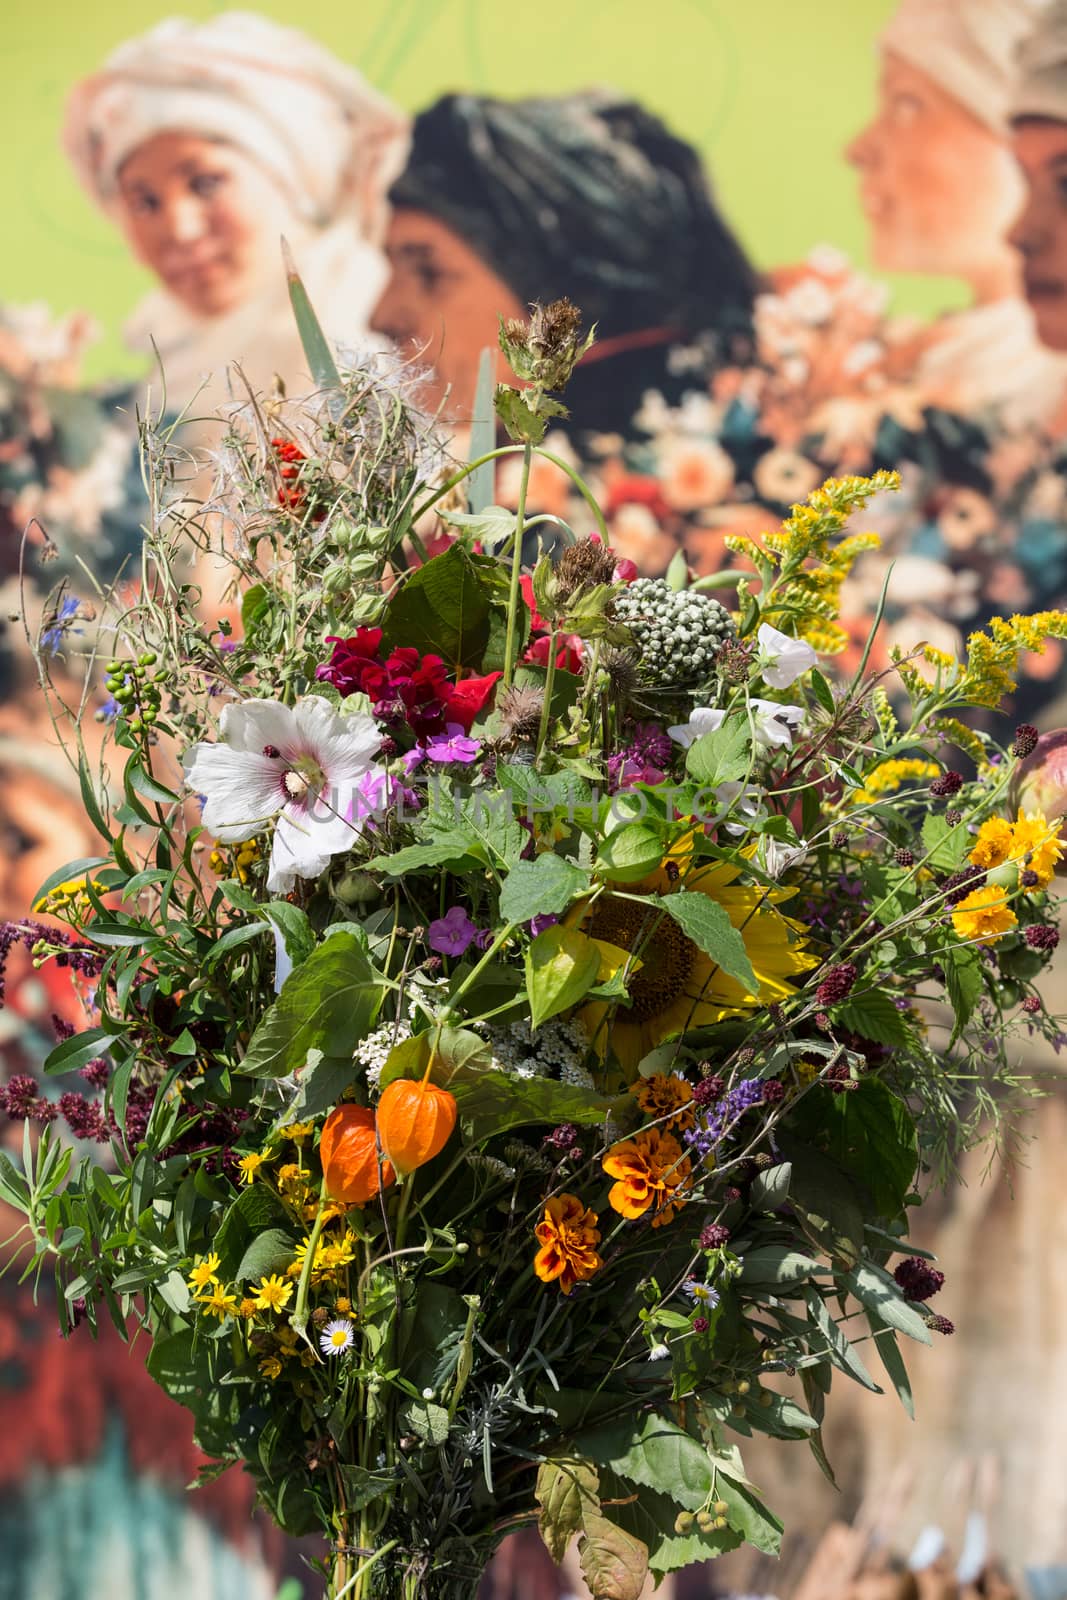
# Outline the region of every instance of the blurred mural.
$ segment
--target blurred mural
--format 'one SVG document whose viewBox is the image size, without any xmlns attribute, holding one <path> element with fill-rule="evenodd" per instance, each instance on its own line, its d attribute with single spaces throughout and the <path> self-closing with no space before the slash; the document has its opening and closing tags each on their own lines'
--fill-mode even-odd
<svg viewBox="0 0 1067 1600">
<path fill-rule="evenodd" d="M 21 1140 L 15 1081 L 73 1025 L 31 963 L 33 891 L 59 863 L 95 853 L 73 774 L 44 722 L 17 613 L 24 598 L 80 695 L 77 636 L 94 612 L 88 565 L 106 581 L 137 582 L 142 487 L 135 446 L 139 414 L 185 415 L 183 439 L 202 464 L 218 438 L 210 415 L 235 396 L 306 384 L 280 266 L 284 237 L 329 336 L 344 349 L 394 346 L 425 371 L 425 401 L 463 448 L 481 351 L 533 301 L 569 295 L 600 332 L 569 393 L 572 414 L 545 443 L 586 475 L 606 510 L 616 546 L 648 573 L 661 573 L 679 549 L 702 574 L 732 568 L 729 535 L 766 528 L 828 475 L 897 466 L 903 489 L 871 510 L 884 544 L 850 578 L 843 669 L 855 666 L 891 563 L 886 624 L 873 661 L 888 670 L 891 644 L 953 647 L 992 614 L 1060 606 L 1067 600 L 1067 6 L 1059 0 L 760 0 L 741 11 L 726 0 L 591 0 L 527 18 L 490 0 L 370 0 L 355 9 L 320 0 L 291 15 L 103 2 L 89 18 L 66 0 L 18 1 L 8 32 L 13 64 L 3 149 L 11 246 L 0 279 L 0 726 L 0 955 L 5 962 L 3 1138 Z M 1067 1475 L 1060 1462 L 1067 1401 L 1062 1273 L 1064 1103 L 1053 1057 L 1021 1064 L 1048 1077 L 1049 1097 L 1029 1120 L 1037 1141 L 1014 1169 L 1000 1153 L 947 1190 L 933 1238 L 954 1289 L 955 1348 L 917 1371 L 919 1422 L 842 1395 L 829 1425 L 840 1489 L 831 1490 L 802 1450 L 776 1497 L 794 1527 L 776 1573 L 738 1560 L 676 1579 L 675 1600 L 746 1590 L 818 1600 L 887 1596 L 1067 1596 Z M 250 1520 L 251 1494 L 232 1474 L 188 1497 L 200 1461 L 179 1414 L 115 1337 L 58 1339 L 14 1270 L 0 1283 L 0 1600 L 57 1600 L 68 1595 L 266 1597 L 316 1592 L 298 1551 Z M 582 1587 L 520 1535 L 486 1584 L 490 1600 L 549 1600 Z M 1027 662 L 1015 706 L 1018 720 L 1067 723 L 1066 668 L 1055 640 Z M 537 507 L 583 524 L 567 475 L 540 462 L 530 494 Z M 504 465 L 496 496 L 514 502 L 516 476 Z"/>
</svg>

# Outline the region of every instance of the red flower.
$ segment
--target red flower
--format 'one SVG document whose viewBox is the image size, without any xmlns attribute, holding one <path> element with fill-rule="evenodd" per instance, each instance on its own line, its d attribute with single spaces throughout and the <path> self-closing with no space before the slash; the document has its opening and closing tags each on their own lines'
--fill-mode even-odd
<svg viewBox="0 0 1067 1600">
<path fill-rule="evenodd" d="M 469 733 L 475 717 L 482 711 L 491 696 L 495 684 L 503 675 L 499 671 L 479 677 L 471 677 L 461 680 L 454 686 L 447 686 L 447 693 L 444 701 L 446 722 L 460 724 L 465 734 Z"/>
<path fill-rule="evenodd" d="M 374 698 L 372 691 L 366 686 L 368 679 L 384 671 L 376 659 L 382 636 L 381 628 L 359 628 L 354 636 L 347 639 L 329 635 L 325 642 L 334 646 L 330 662 L 318 665 L 315 679 L 333 684 L 344 697 L 357 692 L 366 692 Z"/>
<path fill-rule="evenodd" d="M 557 646 L 556 665 L 558 669 L 577 674 L 582 670 L 582 642 L 579 635 L 571 634 L 558 637 Z M 550 639 L 546 633 L 534 641 L 524 655 L 523 662 L 548 667 Z"/>
<path fill-rule="evenodd" d="M 520 577 L 521 593 L 530 613 L 530 624 L 532 632 L 547 632 L 549 627 L 547 620 L 540 615 L 536 608 L 536 604 L 531 576 L 525 574 Z"/>
</svg>

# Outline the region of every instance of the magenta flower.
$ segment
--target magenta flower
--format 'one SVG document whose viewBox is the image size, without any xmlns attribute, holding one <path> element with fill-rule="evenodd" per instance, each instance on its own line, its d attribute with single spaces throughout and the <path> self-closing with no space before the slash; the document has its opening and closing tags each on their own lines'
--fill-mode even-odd
<svg viewBox="0 0 1067 1600">
<path fill-rule="evenodd" d="M 454 906 L 442 917 L 430 923 L 427 934 L 427 941 L 432 950 L 440 954 L 455 957 L 462 956 L 477 937 L 478 930 L 462 907 Z"/>
<path fill-rule="evenodd" d="M 448 723 L 445 736 L 438 735 L 429 739 L 424 747 L 426 758 L 434 762 L 471 764 L 481 752 L 481 742 L 465 734 L 460 724 Z"/>
</svg>

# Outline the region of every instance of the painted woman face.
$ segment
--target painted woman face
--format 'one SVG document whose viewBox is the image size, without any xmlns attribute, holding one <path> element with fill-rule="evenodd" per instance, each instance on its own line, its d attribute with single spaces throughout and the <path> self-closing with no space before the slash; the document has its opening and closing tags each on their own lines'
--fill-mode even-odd
<svg viewBox="0 0 1067 1600">
<path fill-rule="evenodd" d="M 138 259 L 158 275 L 167 289 L 192 312 L 203 317 L 219 316 L 239 306 L 256 293 L 270 273 L 281 274 L 280 239 L 297 225 L 291 202 L 265 169 L 235 146 L 190 133 L 168 132 L 156 135 L 137 148 L 124 162 L 118 177 L 120 222 Z"/>
<path fill-rule="evenodd" d="M 433 366 L 433 387 L 437 401 L 447 400 L 447 411 L 455 420 L 469 419 L 474 397 L 481 350 L 497 347 L 498 317 L 518 318 L 527 310 L 487 263 L 446 224 L 431 214 L 403 207 L 392 216 L 384 245 L 392 275 L 371 317 L 371 328 L 390 337 L 405 355 Z"/>
<path fill-rule="evenodd" d="M 1036 118 L 1019 123 L 1014 129 L 1013 149 L 1027 183 L 1026 200 L 1009 237 L 1023 257 L 1025 295 L 1033 311 L 1039 340 L 1048 348 L 1067 351 L 1067 123 Z"/>
<path fill-rule="evenodd" d="M 970 281 L 999 256 L 1010 261 L 1003 238 L 1021 200 L 1021 185 L 1005 142 L 923 72 L 888 50 L 884 55 L 877 112 L 871 123 L 850 145 L 845 155 L 860 173 L 860 199 L 870 225 L 874 264 L 881 270 L 963 276 Z"/>
</svg>

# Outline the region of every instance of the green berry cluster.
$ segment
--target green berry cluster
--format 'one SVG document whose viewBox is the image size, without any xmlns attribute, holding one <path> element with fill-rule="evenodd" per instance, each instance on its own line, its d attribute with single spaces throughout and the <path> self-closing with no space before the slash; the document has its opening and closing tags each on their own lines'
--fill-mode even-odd
<svg viewBox="0 0 1067 1600">
<path fill-rule="evenodd" d="M 644 683 L 667 689 L 699 683 L 711 676 L 717 655 L 726 641 L 736 637 L 736 624 L 728 611 L 714 598 L 690 591 L 674 591 L 664 579 L 637 579 L 622 589 L 613 601 L 615 618 L 630 628 L 640 655 L 639 672 Z"/>
<path fill-rule="evenodd" d="M 112 659 L 106 665 L 105 686 L 118 704 L 120 716 L 132 732 L 141 733 L 156 723 L 161 705 L 161 684 L 168 680 L 167 670 L 151 671 L 159 659 L 155 652 L 144 652 L 135 662 Z"/>
</svg>

